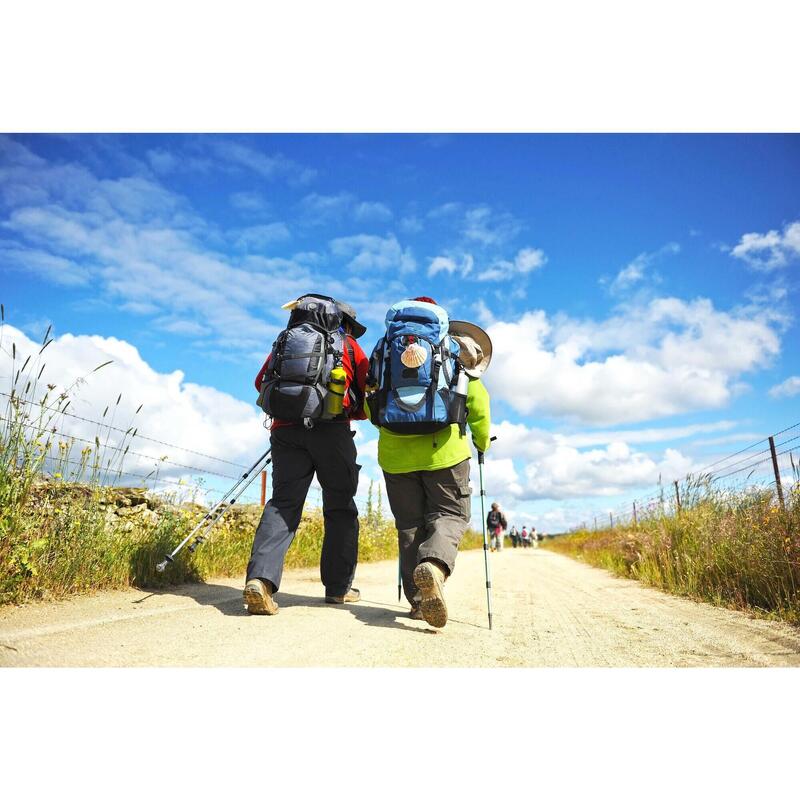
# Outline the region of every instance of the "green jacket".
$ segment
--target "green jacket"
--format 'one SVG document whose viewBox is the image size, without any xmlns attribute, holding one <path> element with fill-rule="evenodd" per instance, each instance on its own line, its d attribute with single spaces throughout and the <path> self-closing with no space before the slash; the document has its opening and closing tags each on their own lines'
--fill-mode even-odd
<svg viewBox="0 0 800 800">
<path fill-rule="evenodd" d="M 380 428 L 378 447 L 378 464 L 386 472 L 392 474 L 437 470 L 453 466 L 471 457 L 468 435 L 461 437 L 458 426 L 454 424 L 447 429 L 431 434 L 409 435 L 392 433 L 384 428 Z M 468 427 L 478 449 L 485 451 L 489 449 L 490 427 L 490 405 L 488 392 L 479 379 L 470 379 L 467 396 Z"/>
</svg>

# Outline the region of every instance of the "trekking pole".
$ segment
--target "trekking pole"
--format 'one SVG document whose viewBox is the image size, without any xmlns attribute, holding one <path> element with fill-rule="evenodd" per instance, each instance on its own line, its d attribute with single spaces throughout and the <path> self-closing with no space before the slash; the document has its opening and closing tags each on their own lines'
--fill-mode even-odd
<svg viewBox="0 0 800 800">
<path fill-rule="evenodd" d="M 485 493 L 483 477 L 483 468 L 485 455 L 483 451 L 478 450 L 478 456 L 480 483 L 480 491 L 484 556 L 486 581 L 487 603 L 489 629 L 492 630 L 492 613 L 491 590 L 491 578 L 488 553 L 488 542 L 485 507 Z M 494 441 L 497 437 L 491 437 L 489 441 Z"/>
<path fill-rule="evenodd" d="M 201 520 L 171 553 L 165 555 L 164 560 L 156 565 L 156 571 L 160 573 L 164 572 L 169 563 L 173 563 L 176 556 L 193 536 L 205 526 L 210 530 L 219 520 L 227 509 L 236 502 L 243 492 L 256 479 L 263 461 L 267 459 L 265 466 L 272 460 L 268 457 L 271 452 L 271 446 L 239 479 L 223 496 L 216 504 L 211 507 Z M 226 502 L 249 477 L 250 478 L 227 506 Z M 190 552 L 193 552 L 199 542 L 190 547 Z M 204 537 L 197 537 L 202 541 Z"/>
<path fill-rule="evenodd" d="M 398 559 L 398 603 L 401 599 L 402 583 L 402 566 L 400 556 Z"/>
</svg>

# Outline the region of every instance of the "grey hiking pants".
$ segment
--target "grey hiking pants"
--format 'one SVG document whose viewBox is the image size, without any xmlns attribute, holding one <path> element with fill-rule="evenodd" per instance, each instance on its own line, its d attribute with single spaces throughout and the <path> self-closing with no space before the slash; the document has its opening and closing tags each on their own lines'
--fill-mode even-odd
<svg viewBox="0 0 800 800">
<path fill-rule="evenodd" d="M 417 471 L 400 474 L 384 473 L 388 498 L 398 532 L 403 591 L 408 601 L 413 605 L 418 591 L 413 579 L 414 568 L 423 560 L 435 560 L 441 563 L 449 576 L 454 569 L 458 546 L 467 528 L 471 511 L 471 492 L 469 484 L 470 463 L 468 459 L 452 467 L 433 471 Z"/>
<path fill-rule="evenodd" d="M 300 425 L 275 428 L 271 434 L 273 473 L 273 494 L 263 511 L 255 536 L 247 569 L 247 580 L 257 578 L 270 581 L 277 591 L 280 584 L 286 554 L 300 523 L 303 506 L 315 471 L 322 489 L 324 532 L 320 568 L 322 582 L 328 595 L 340 596 L 346 594 L 351 587 L 357 562 L 359 528 L 357 507 L 354 501 L 360 466 L 356 464 L 356 449 L 353 439 L 354 433 L 346 423 L 319 423 L 311 430 Z"/>
</svg>

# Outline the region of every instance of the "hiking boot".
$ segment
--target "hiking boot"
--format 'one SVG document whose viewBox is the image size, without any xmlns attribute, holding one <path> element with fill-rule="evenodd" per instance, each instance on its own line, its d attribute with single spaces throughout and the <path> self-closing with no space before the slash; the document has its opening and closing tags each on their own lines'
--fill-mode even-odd
<svg viewBox="0 0 800 800">
<path fill-rule="evenodd" d="M 278 605 L 272 597 L 273 592 L 271 584 L 259 579 L 252 579 L 247 582 L 243 594 L 246 609 L 250 614 L 259 615 L 274 615 L 278 613 Z"/>
<path fill-rule="evenodd" d="M 414 571 L 413 578 L 416 585 L 420 590 L 422 595 L 420 606 L 422 615 L 426 622 L 433 627 L 441 628 L 445 626 L 448 616 L 443 594 L 443 585 L 446 576 L 443 569 L 433 562 L 426 561 L 419 564 Z"/>
<path fill-rule="evenodd" d="M 345 595 L 341 596 L 325 595 L 325 602 L 331 604 L 343 604 L 349 602 L 358 602 L 360 599 L 360 591 L 352 587 Z"/>
<path fill-rule="evenodd" d="M 421 609 L 420 605 L 416 604 L 410 609 L 409 613 L 409 617 L 414 620 L 424 620 Z"/>
</svg>

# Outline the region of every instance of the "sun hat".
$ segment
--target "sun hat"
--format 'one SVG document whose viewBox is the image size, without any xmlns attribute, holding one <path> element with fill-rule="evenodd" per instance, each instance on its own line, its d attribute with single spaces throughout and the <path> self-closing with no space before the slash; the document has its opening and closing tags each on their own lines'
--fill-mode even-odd
<svg viewBox="0 0 800 800">
<path fill-rule="evenodd" d="M 285 310 L 293 310 L 304 297 L 314 297 L 327 300 L 332 300 L 339 309 L 344 319 L 350 323 L 353 337 L 358 338 L 366 332 L 366 327 L 357 321 L 355 309 L 347 303 L 333 299 L 323 295 L 313 294 L 305 294 L 294 300 L 289 301 L 280 307 Z"/>
<path fill-rule="evenodd" d="M 464 321 L 452 320 L 449 325 L 449 334 L 458 341 L 461 347 L 459 359 L 470 377 L 479 378 L 488 368 L 492 355 L 492 343 L 487 333 L 477 325 Z"/>
</svg>

